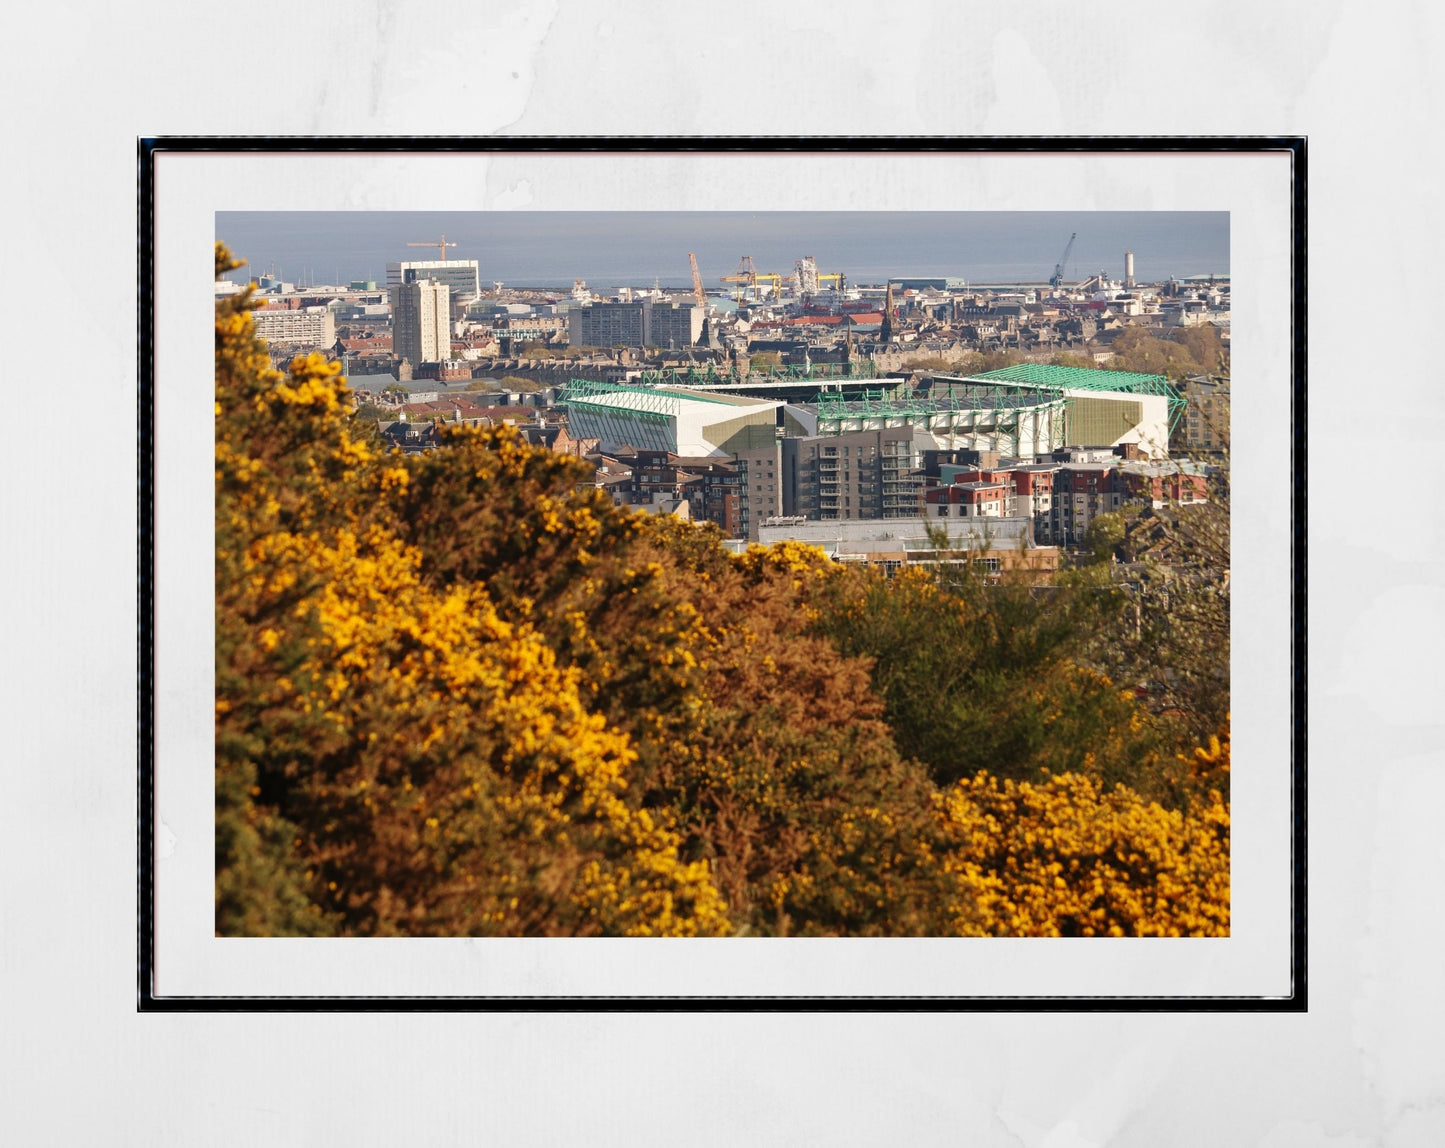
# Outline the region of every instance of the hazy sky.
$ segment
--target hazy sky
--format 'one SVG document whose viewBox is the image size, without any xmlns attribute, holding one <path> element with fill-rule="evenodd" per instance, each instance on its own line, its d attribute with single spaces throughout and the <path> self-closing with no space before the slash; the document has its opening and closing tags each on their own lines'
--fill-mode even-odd
<svg viewBox="0 0 1445 1148">
<path fill-rule="evenodd" d="M 1125 249 L 1134 251 L 1137 278 L 1143 281 L 1229 271 L 1229 221 L 1227 212 L 495 212 L 220 212 L 216 218 L 217 237 L 250 262 L 249 273 L 258 274 L 273 266 L 288 281 L 315 283 L 385 278 L 386 262 L 439 257 L 437 250 L 407 244 L 447 237 L 449 258 L 479 260 L 483 281 L 561 285 L 580 277 L 597 286 L 691 283 L 687 253 L 696 252 L 706 287 L 717 288 L 720 276 L 733 273 L 743 255 L 752 255 L 757 271 L 791 275 L 796 259 L 813 254 L 822 272 L 845 272 L 850 282 L 879 282 L 890 276 L 958 276 L 974 282 L 1048 279 L 1074 232 L 1078 235 L 1066 268 L 1067 277 L 1080 280 L 1100 270 L 1121 277 Z"/>
</svg>

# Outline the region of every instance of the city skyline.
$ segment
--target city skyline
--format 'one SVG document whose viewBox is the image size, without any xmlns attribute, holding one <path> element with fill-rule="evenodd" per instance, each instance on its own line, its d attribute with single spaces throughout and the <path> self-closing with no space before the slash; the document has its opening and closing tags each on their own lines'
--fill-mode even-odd
<svg viewBox="0 0 1445 1148">
<path fill-rule="evenodd" d="M 215 235 L 249 263 L 234 279 L 274 270 L 281 278 L 302 284 L 386 279 L 386 263 L 438 258 L 440 238 L 446 235 L 448 259 L 478 260 L 482 281 L 562 286 L 579 277 L 596 286 L 658 284 L 682 288 L 692 283 L 687 254 L 696 253 L 706 288 L 716 291 L 748 254 L 758 271 L 790 275 L 801 257 L 814 255 L 822 272 L 844 272 L 850 282 L 879 282 L 890 276 L 950 276 L 975 282 L 1046 281 L 1075 235 L 1064 273 L 1075 282 L 1103 270 L 1121 278 L 1126 249 L 1134 253 L 1136 278 L 1141 282 L 1229 273 L 1229 215 L 1223 212 L 507 212 L 217 212 Z"/>
</svg>

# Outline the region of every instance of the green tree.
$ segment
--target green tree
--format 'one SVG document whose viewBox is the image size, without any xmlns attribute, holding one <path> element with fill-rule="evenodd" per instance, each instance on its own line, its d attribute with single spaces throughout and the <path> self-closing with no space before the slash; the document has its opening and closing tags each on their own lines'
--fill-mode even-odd
<svg viewBox="0 0 1445 1148">
<path fill-rule="evenodd" d="M 988 577 L 979 564 L 935 574 L 913 569 L 890 580 L 872 571 L 857 571 L 819 598 L 817 626 L 847 655 L 871 658 L 873 683 L 886 702 L 888 720 L 902 752 L 925 763 L 934 782 L 943 787 L 983 770 L 1004 778 L 1028 779 L 1069 771 L 1091 774 L 1110 784 L 1124 781 L 1153 794 L 1168 795 L 1172 767 L 1160 757 L 1165 746 L 1141 709 L 1106 676 L 1088 667 L 1082 657 L 1120 600 L 1108 587 L 1076 582 L 1042 590 L 1021 576 Z"/>
<path fill-rule="evenodd" d="M 920 356 L 903 361 L 900 366 L 901 370 L 918 371 L 945 374 L 951 374 L 957 371 L 959 366 L 955 361 L 936 356 Z"/>
<path fill-rule="evenodd" d="M 1123 330 L 1112 344 L 1113 357 L 1104 364 L 1104 369 L 1163 375 L 1176 380 L 1192 375 L 1218 373 L 1223 369 L 1227 371 L 1228 356 L 1216 328 L 1208 326 L 1175 329 L 1168 338 L 1160 338 L 1136 327 Z"/>
<path fill-rule="evenodd" d="M 1230 535 L 1227 484 L 1222 476 L 1214 481 L 1211 502 L 1134 509 L 1097 519 L 1089 540 L 1096 569 L 1121 589 L 1123 608 L 1090 635 L 1086 660 L 1121 683 L 1139 691 L 1154 711 L 1169 715 L 1177 726 L 1179 744 L 1199 744 L 1225 722 L 1230 710 Z"/>
</svg>

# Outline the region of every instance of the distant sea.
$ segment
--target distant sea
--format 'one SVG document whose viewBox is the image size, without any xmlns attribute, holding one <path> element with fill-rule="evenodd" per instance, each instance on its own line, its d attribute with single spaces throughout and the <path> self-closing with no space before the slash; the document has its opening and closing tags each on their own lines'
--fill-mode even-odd
<svg viewBox="0 0 1445 1148">
<path fill-rule="evenodd" d="M 1079 281 L 1101 271 L 1122 278 L 1125 250 L 1134 252 L 1136 280 L 1145 282 L 1229 272 L 1229 218 L 1227 212 L 529 212 L 221 212 L 216 216 L 216 236 L 250 264 L 230 277 L 239 281 L 274 269 L 281 278 L 304 285 L 384 279 L 387 262 L 438 258 L 441 236 L 448 242 L 447 259 L 478 259 L 484 284 L 499 280 L 511 286 L 568 286 L 579 277 L 595 288 L 692 285 L 688 253 L 696 253 L 706 288 L 721 289 L 720 277 L 733 274 L 746 254 L 760 273 L 793 274 L 797 259 L 812 254 L 822 273 L 842 272 L 852 284 L 881 283 L 890 276 L 955 277 L 973 282 L 1046 282 L 1076 233 L 1065 269 L 1067 279 Z"/>
</svg>

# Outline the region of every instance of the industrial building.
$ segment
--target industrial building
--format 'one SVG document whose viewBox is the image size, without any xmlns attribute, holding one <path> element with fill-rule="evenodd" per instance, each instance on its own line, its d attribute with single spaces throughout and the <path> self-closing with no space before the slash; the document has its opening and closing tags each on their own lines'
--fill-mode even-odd
<svg viewBox="0 0 1445 1148">
<path fill-rule="evenodd" d="M 968 284 L 966 279 L 959 277 L 903 277 L 891 277 L 887 284 L 901 291 L 909 290 L 920 291 L 951 291 L 967 289 Z"/>
<path fill-rule="evenodd" d="M 626 448 L 661 451 L 688 457 L 728 457 L 776 445 L 777 410 L 784 405 L 778 401 L 668 388 L 574 380 L 560 395 L 557 402 L 567 410 L 571 434 L 577 437 L 598 439 L 602 452 L 613 452 Z"/>
<path fill-rule="evenodd" d="M 971 564 L 991 573 L 1019 570 L 1044 577 L 1059 569 L 1059 551 L 1052 547 L 1040 547 L 1032 543 L 1031 524 L 1027 518 L 1002 518 L 955 520 L 943 525 L 924 517 L 826 522 L 809 522 L 797 517 L 784 517 L 761 524 L 758 541 L 765 545 L 790 540 L 818 547 L 836 561 L 872 564 L 892 573 L 905 567 Z"/>
</svg>

